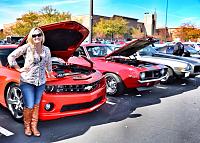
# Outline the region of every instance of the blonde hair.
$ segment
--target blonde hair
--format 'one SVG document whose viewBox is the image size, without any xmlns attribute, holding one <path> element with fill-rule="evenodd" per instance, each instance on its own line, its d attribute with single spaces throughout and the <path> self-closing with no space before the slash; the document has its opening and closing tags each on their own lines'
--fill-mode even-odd
<svg viewBox="0 0 200 143">
<path fill-rule="evenodd" d="M 41 32 L 42 36 L 42 40 L 41 44 L 43 44 L 45 41 L 45 37 L 43 31 L 38 27 L 34 27 L 36 28 L 32 28 L 29 33 L 27 39 L 27 43 L 32 44 L 30 45 L 34 45 L 33 38 L 32 37 L 33 33 L 35 30 L 39 30 Z"/>
<path fill-rule="evenodd" d="M 42 46 L 45 41 L 45 37 L 43 31 L 38 27 L 34 27 L 36 28 L 32 28 L 29 33 L 26 41 L 28 45 L 29 44 L 30 45 L 32 54 L 32 60 L 34 63 L 34 58 L 35 46 L 33 40 L 33 36 L 32 38 L 33 33 L 35 30 L 39 30 L 41 32 L 42 36 L 42 40 L 41 44 Z"/>
</svg>

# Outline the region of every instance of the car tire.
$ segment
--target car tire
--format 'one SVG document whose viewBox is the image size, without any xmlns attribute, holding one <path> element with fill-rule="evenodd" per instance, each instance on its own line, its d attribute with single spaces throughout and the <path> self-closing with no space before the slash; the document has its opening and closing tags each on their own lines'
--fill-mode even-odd
<svg viewBox="0 0 200 143">
<path fill-rule="evenodd" d="M 161 80 L 161 83 L 165 84 L 169 84 L 173 82 L 174 80 L 174 73 L 172 69 L 168 67 L 168 72 L 167 70 L 166 77 L 165 78 Z"/>
<path fill-rule="evenodd" d="M 113 73 L 107 73 L 105 74 L 106 82 L 106 91 L 107 95 L 113 96 L 117 96 L 121 95 L 124 91 L 124 85 L 120 77 L 117 75 Z"/>
<path fill-rule="evenodd" d="M 5 99 L 7 106 L 7 107 L 9 110 L 14 120 L 16 120 L 18 122 L 22 122 L 23 120 L 23 97 L 20 89 L 18 85 L 14 83 L 13 83 L 9 85 L 6 92 Z"/>
</svg>

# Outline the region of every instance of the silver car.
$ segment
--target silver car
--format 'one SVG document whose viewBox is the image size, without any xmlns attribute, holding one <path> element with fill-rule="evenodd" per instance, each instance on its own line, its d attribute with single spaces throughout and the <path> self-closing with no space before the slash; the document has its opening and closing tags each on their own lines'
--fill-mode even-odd
<svg viewBox="0 0 200 143">
<path fill-rule="evenodd" d="M 165 79 L 163 79 L 163 82 L 168 83 L 168 82 L 172 82 L 175 77 L 181 78 L 184 77 L 195 77 L 195 76 L 200 74 L 200 60 L 195 58 L 182 57 L 168 54 L 158 52 L 151 46 L 152 42 L 150 41 L 149 40 L 149 44 L 144 40 L 138 40 L 136 45 L 139 45 L 144 48 L 140 50 L 139 50 L 135 56 L 134 54 L 134 58 L 137 58 L 138 60 L 151 62 L 159 64 L 162 64 L 168 67 L 168 71 L 167 75 Z M 145 44 L 142 44 L 143 43 Z"/>
</svg>

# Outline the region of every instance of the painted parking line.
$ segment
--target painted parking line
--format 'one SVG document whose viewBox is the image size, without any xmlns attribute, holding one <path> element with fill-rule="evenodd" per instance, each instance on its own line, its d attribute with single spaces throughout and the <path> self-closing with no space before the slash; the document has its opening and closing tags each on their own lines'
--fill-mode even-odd
<svg viewBox="0 0 200 143">
<path fill-rule="evenodd" d="M 10 131 L 9 131 L 6 129 L 0 126 L 0 133 L 6 136 L 10 136 L 15 134 L 13 133 Z"/>
<path fill-rule="evenodd" d="M 115 105 L 116 103 L 110 101 L 106 101 L 107 104 Z"/>
</svg>

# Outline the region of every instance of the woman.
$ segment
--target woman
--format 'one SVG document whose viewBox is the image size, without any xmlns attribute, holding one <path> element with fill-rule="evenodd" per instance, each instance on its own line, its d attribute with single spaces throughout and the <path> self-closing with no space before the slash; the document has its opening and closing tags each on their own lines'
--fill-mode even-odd
<svg viewBox="0 0 200 143">
<path fill-rule="evenodd" d="M 8 61 L 10 66 L 14 67 L 16 70 L 20 72 L 20 87 L 23 95 L 24 107 L 23 113 L 24 119 L 24 121 L 25 135 L 30 136 L 33 134 L 35 136 L 40 136 L 40 133 L 37 128 L 38 118 L 39 105 L 41 98 L 43 92 L 45 88 L 46 77 L 45 76 L 45 69 L 47 72 L 47 76 L 49 77 L 53 77 L 52 72 L 51 54 L 49 48 L 43 45 L 45 39 L 43 31 L 39 28 L 33 28 L 30 32 L 27 38 L 27 44 L 23 45 L 24 46 L 19 47 L 11 53 L 8 57 Z M 25 63 L 24 62 L 24 67 L 20 68 L 16 62 L 16 58 L 21 57 L 19 56 L 24 55 Z"/>
</svg>

